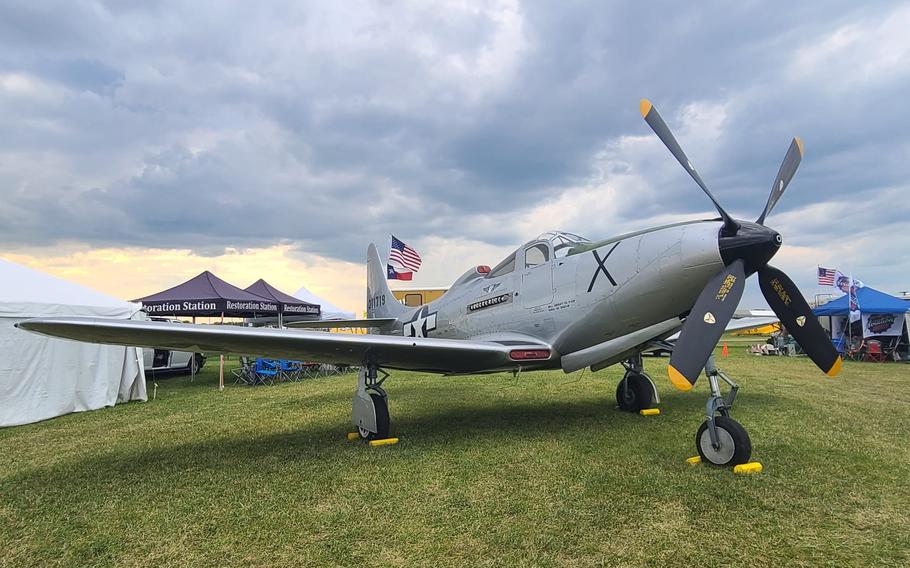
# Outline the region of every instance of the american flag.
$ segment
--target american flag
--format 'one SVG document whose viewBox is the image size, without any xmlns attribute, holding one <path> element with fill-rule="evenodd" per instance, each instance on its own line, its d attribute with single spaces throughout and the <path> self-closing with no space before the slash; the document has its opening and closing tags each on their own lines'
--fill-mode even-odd
<svg viewBox="0 0 910 568">
<path fill-rule="evenodd" d="M 825 268 L 821 267 L 817 267 L 818 273 L 818 284 L 826 286 L 834 286 L 834 282 L 836 271 L 835 269 Z"/>
<path fill-rule="evenodd" d="M 411 247 L 407 245 L 392 235 L 391 247 L 389 257 L 389 279 L 396 278 L 393 274 L 397 275 L 398 279 L 411 280 L 411 273 L 419 271 L 422 261 L 420 255 Z"/>
</svg>

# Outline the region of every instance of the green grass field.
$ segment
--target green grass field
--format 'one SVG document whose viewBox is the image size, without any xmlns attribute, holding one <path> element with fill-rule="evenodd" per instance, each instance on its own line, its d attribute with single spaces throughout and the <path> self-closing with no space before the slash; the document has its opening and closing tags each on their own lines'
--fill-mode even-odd
<svg viewBox="0 0 910 568">
<path fill-rule="evenodd" d="M 375 448 L 346 440 L 355 375 L 267 387 L 216 389 L 217 364 L 209 364 L 194 384 L 186 376 L 158 381 L 157 400 L 61 417 L 38 424 L 0 430 L 0 565 L 64 565 L 559 566 L 642 565 L 857 566 L 910 565 L 910 365 L 847 363 L 839 379 L 826 379 L 807 359 L 749 357 L 739 344 L 719 364 L 743 386 L 733 415 L 748 428 L 763 474 L 736 477 L 729 470 L 687 465 L 706 399 L 706 380 L 688 394 L 674 391 L 665 376 L 666 358 L 645 361 L 664 397 L 659 418 L 618 413 L 613 396 L 621 368 L 567 375 L 557 372 L 446 378 L 399 371 L 387 382 L 396 446 Z"/>
</svg>

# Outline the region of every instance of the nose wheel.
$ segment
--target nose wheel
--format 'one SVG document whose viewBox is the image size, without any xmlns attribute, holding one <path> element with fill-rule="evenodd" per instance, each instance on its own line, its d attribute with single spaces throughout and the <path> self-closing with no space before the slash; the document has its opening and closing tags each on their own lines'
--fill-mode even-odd
<svg viewBox="0 0 910 568">
<path fill-rule="evenodd" d="M 715 366 L 713 357 L 709 357 L 705 370 L 710 384 L 711 394 L 706 406 L 706 418 L 697 431 L 695 438 L 695 442 L 698 453 L 702 460 L 717 466 L 733 466 L 747 463 L 751 457 L 751 439 L 743 426 L 728 416 L 740 387 Z M 729 385 L 730 389 L 726 397 L 722 396 L 719 381 L 723 381 Z"/>
<path fill-rule="evenodd" d="M 713 443 L 710 433 L 708 421 L 703 422 L 696 434 L 695 439 L 697 450 L 703 461 L 719 466 L 732 466 L 747 463 L 751 456 L 751 442 L 748 434 L 744 427 L 733 419 L 723 416 L 717 416 L 713 420 L 717 444 Z"/>
</svg>

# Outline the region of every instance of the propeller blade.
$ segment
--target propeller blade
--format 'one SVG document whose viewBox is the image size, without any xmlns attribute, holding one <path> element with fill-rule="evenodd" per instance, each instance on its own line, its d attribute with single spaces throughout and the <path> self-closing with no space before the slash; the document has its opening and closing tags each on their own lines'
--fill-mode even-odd
<svg viewBox="0 0 910 568">
<path fill-rule="evenodd" d="M 703 289 L 690 313 L 686 319 L 674 348 L 668 368 L 669 377 L 673 385 L 684 391 L 690 390 L 696 381 L 736 309 L 744 291 L 745 275 L 744 260 L 737 259 L 718 273 Z"/>
<path fill-rule="evenodd" d="M 765 209 L 755 223 L 764 224 L 765 218 L 775 206 L 799 167 L 804 150 L 802 142 L 799 137 L 795 137 L 792 142 L 778 172 L 771 190 Z"/>
<path fill-rule="evenodd" d="M 673 155 L 710 199 L 720 214 L 724 222 L 724 230 L 727 235 L 734 235 L 740 226 L 721 206 L 707 187 L 681 148 L 670 130 L 650 101 L 642 99 L 640 103 L 640 111 L 644 119 Z"/>
<path fill-rule="evenodd" d="M 808 304 L 792 280 L 781 271 L 771 266 L 765 266 L 758 271 L 759 284 L 765 298 L 782 323 L 814 363 L 831 378 L 837 376 L 841 370 L 842 360 Z"/>
</svg>

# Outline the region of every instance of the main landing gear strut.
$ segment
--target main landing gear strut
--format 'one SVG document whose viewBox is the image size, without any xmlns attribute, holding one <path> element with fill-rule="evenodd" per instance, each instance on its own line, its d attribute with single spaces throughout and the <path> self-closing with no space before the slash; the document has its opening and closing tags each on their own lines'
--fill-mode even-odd
<svg viewBox="0 0 910 568">
<path fill-rule="evenodd" d="M 371 440 L 388 438 L 390 429 L 390 420 L 387 394 L 381 386 L 389 375 L 373 364 L 366 364 L 360 368 L 357 387 L 352 400 L 352 421 L 362 439 Z M 378 378 L 379 374 L 383 375 Z"/>
<path fill-rule="evenodd" d="M 703 460 L 719 466 L 732 466 L 747 463 L 751 456 L 751 442 L 747 431 L 729 415 L 737 394 L 739 386 L 716 366 L 712 355 L 704 368 L 710 384 L 711 393 L 706 406 L 706 418 L 696 433 L 695 441 L 698 452 Z M 725 398 L 721 393 L 719 380 L 728 384 L 730 389 Z"/>
<path fill-rule="evenodd" d="M 616 397 L 618 407 L 623 411 L 636 412 L 647 409 L 660 402 L 656 387 L 651 379 L 643 370 L 642 356 L 638 354 L 621 363 L 627 371 L 617 386 Z"/>
</svg>

